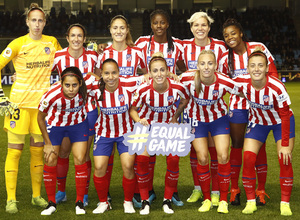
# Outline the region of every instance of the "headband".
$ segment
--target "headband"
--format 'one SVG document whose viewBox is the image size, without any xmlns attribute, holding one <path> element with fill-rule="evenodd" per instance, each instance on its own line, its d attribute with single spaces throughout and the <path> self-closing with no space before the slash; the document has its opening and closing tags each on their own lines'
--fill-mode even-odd
<svg viewBox="0 0 300 220">
<path fill-rule="evenodd" d="M 60 78 L 62 79 L 67 76 L 74 76 L 78 78 L 79 79 L 78 75 L 75 74 L 71 72 L 65 74 Z"/>
<path fill-rule="evenodd" d="M 267 58 L 265 54 L 266 53 L 264 53 L 261 51 L 258 51 L 254 52 L 250 54 L 248 59 L 249 59 L 254 56 L 261 56 L 265 58 L 267 61 Z"/>
</svg>

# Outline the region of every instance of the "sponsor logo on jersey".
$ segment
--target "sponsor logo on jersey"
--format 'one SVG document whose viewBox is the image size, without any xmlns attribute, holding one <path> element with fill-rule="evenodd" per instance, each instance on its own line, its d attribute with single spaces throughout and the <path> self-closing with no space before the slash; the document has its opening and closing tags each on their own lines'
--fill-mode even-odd
<svg viewBox="0 0 300 220">
<path fill-rule="evenodd" d="M 123 106 L 112 107 L 108 107 L 104 108 L 105 107 L 100 107 L 100 110 L 104 113 L 102 114 L 112 115 L 117 114 L 121 114 L 127 111 L 129 110 L 127 109 L 129 109 L 127 104 Z"/>
<path fill-rule="evenodd" d="M 213 90 L 212 94 L 214 97 L 218 97 L 219 95 L 219 91 L 217 90 Z"/>
<path fill-rule="evenodd" d="M 70 112 L 78 112 L 84 107 L 82 106 L 78 106 L 78 107 L 67 109 L 66 109 L 63 111 Z"/>
<path fill-rule="evenodd" d="M 198 105 L 206 106 L 211 105 L 212 105 L 218 102 L 218 98 L 217 100 L 209 100 L 205 99 L 197 98 L 193 96 L 193 98 L 196 102 Z"/>
<path fill-rule="evenodd" d="M 233 78 L 234 78 L 240 75 L 244 75 L 247 74 L 247 69 L 237 69 L 233 71 L 235 72 L 234 73 Z"/>
<path fill-rule="evenodd" d="M 134 69 L 133 67 L 120 67 L 120 75 L 133 75 Z"/>
<path fill-rule="evenodd" d="M 124 94 L 122 94 L 118 96 L 118 98 L 120 102 L 124 102 L 125 101 L 125 97 Z"/>
<path fill-rule="evenodd" d="M 287 100 L 289 98 L 284 94 L 282 94 L 278 96 L 278 102 L 283 102 Z"/>
<path fill-rule="evenodd" d="M 88 62 L 87 61 L 83 61 L 82 64 L 83 68 L 88 68 Z"/>
<path fill-rule="evenodd" d="M 167 63 L 168 68 L 169 67 L 173 67 L 175 62 L 174 63 L 174 58 L 165 58 Z"/>
<path fill-rule="evenodd" d="M 188 68 L 191 69 L 197 69 L 197 61 L 188 61 Z"/>
<path fill-rule="evenodd" d="M 4 51 L 3 55 L 8 58 L 12 55 L 12 49 L 10 48 L 6 48 L 5 53 Z"/>
<path fill-rule="evenodd" d="M 49 55 L 51 52 L 49 47 L 45 47 L 44 50 L 45 48 L 45 53 Z"/>
<path fill-rule="evenodd" d="M 132 55 L 131 54 L 127 54 L 126 56 L 126 60 L 129 62 L 131 62 L 132 58 Z"/>
<path fill-rule="evenodd" d="M 167 62 L 167 66 L 169 67 L 173 67 L 175 62 L 174 63 L 174 58 L 165 58 L 166 62 Z M 147 64 L 149 64 L 149 63 L 151 59 L 151 58 L 149 55 L 147 58 Z"/>
<path fill-rule="evenodd" d="M 46 60 L 48 61 L 42 61 L 30 62 L 26 63 L 26 68 L 29 69 L 37 68 L 50 67 L 50 60 Z"/>
<path fill-rule="evenodd" d="M 252 102 L 248 102 L 250 103 L 250 107 L 254 108 L 258 108 L 264 110 L 269 110 L 273 108 L 273 105 L 265 105 Z"/>
<path fill-rule="evenodd" d="M 148 103 L 147 105 L 151 110 L 155 112 L 162 113 L 170 111 L 173 106 L 173 104 L 169 106 L 162 106 L 158 107 L 150 106 Z"/>
</svg>

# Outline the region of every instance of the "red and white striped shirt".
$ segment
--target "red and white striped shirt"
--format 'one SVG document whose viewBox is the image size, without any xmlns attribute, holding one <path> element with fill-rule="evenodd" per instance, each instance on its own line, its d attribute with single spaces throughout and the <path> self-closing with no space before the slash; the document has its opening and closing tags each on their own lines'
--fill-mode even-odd
<svg viewBox="0 0 300 220">
<path fill-rule="evenodd" d="M 238 87 L 236 86 L 234 81 L 227 76 L 223 74 L 219 73 L 215 73 L 216 81 L 211 85 L 205 85 L 201 83 L 202 88 L 200 94 L 196 93 L 194 78 L 195 76 L 195 71 L 189 71 L 184 73 L 180 77 L 182 82 L 188 89 L 192 97 L 190 100 L 187 108 L 189 117 L 195 119 L 199 121 L 208 123 L 213 121 L 226 115 L 227 113 L 227 105 L 223 98 L 223 97 L 227 92 L 231 93 L 238 94 Z"/>
<path fill-rule="evenodd" d="M 49 90 L 44 94 L 40 102 L 38 110 L 42 112 L 47 113 L 46 120 L 48 125 L 60 127 L 67 126 L 75 125 L 83 122 L 86 118 L 87 112 L 86 114 L 86 109 L 83 104 L 84 104 L 84 100 L 82 99 L 81 95 L 77 94 L 74 98 L 70 99 L 66 98 L 63 93 L 62 88 L 60 81 L 51 86 Z M 91 88 L 92 83 L 95 81 L 95 77 L 89 75 L 85 81 L 88 88 Z"/>
<path fill-rule="evenodd" d="M 56 52 L 55 55 L 52 71 L 56 70 L 59 74 L 59 76 L 62 72 L 64 70 L 68 67 L 70 67 L 74 66 L 80 69 L 80 70 L 84 77 L 88 72 L 94 72 L 96 65 L 98 57 L 98 56 L 97 52 L 89 50 L 85 50 L 85 48 L 83 48 L 83 54 L 77 59 L 73 58 L 69 53 L 68 51 L 68 47 Z M 96 109 L 95 102 L 93 99 L 89 98 L 89 99 L 86 106 L 88 112 L 93 110 Z"/>
<path fill-rule="evenodd" d="M 97 52 L 83 49 L 83 54 L 77 59 L 73 58 L 69 53 L 68 51 L 68 47 L 56 52 L 55 55 L 52 71 L 58 70 L 57 71 L 60 75 L 64 69 L 68 67 L 72 67 L 73 66 L 78 67 L 84 76 L 89 72 L 94 72 L 95 67 L 97 62 L 98 56 Z"/>
<path fill-rule="evenodd" d="M 147 84 L 142 84 L 138 89 L 135 94 L 132 106 L 140 107 L 138 111 L 139 117 L 147 119 L 149 124 L 157 122 L 163 123 L 163 122 L 167 123 L 171 120 L 177 109 L 175 103 L 180 97 L 184 99 L 189 99 L 189 93 L 182 83 L 177 83 L 173 80 L 167 79 L 169 82 L 169 86 L 168 90 L 163 93 L 158 93 L 153 87 L 153 80 L 151 80 L 149 85 Z"/>
<path fill-rule="evenodd" d="M 136 91 L 137 87 L 141 84 L 143 76 L 139 77 L 131 77 L 127 78 L 121 77 L 119 79 L 119 85 L 117 89 L 112 93 L 105 89 L 103 96 L 103 101 L 97 101 L 97 105 L 99 106 L 100 110 L 98 118 L 95 125 L 95 131 L 97 136 L 96 139 L 100 137 L 114 138 L 123 136 L 126 133 L 132 131 L 133 125 L 133 121 L 129 114 L 129 109 L 131 105 L 133 93 Z M 96 87 L 94 87 L 94 99 L 99 100 L 101 94 L 100 90 Z"/>
<path fill-rule="evenodd" d="M 154 40 L 154 36 L 152 36 L 151 42 L 149 47 L 150 36 L 141 36 L 136 40 L 135 45 L 140 48 L 141 48 L 144 56 L 146 65 L 148 70 L 148 64 L 150 61 L 153 54 L 157 52 L 161 52 L 163 53 L 167 63 L 168 69 L 172 73 L 176 74 L 176 63 L 178 60 L 182 60 L 182 56 L 183 50 L 182 41 L 176 38 L 172 37 L 173 40 L 174 50 L 170 51 L 168 51 L 168 43 L 159 43 Z"/>
<path fill-rule="evenodd" d="M 184 48 L 183 59 L 187 70 L 193 70 L 197 69 L 197 60 L 199 55 L 202 50 L 211 50 L 215 53 L 217 64 L 218 66 L 220 60 L 222 56 L 226 51 L 227 50 L 224 42 L 220 40 L 213 38 L 209 38 L 211 43 L 207 45 L 202 47 L 195 44 L 195 39 L 193 38 L 191 39 L 186 39 L 182 41 L 183 46 Z"/>
<path fill-rule="evenodd" d="M 266 84 L 263 88 L 258 91 L 252 86 L 251 79 L 250 75 L 243 75 L 245 76 L 240 76 L 234 79 L 237 84 L 240 88 L 240 92 L 242 92 L 247 100 L 250 106 L 249 117 L 249 121 L 256 124 L 265 125 L 275 125 L 281 123 L 281 119 L 279 113 L 279 109 L 290 105 L 291 103 L 289 96 L 284 85 L 280 80 L 276 78 L 271 76 L 267 76 L 267 80 Z M 292 111 L 290 108 L 290 115 L 292 115 Z"/>
<path fill-rule="evenodd" d="M 269 74 L 278 78 L 278 75 L 276 67 L 274 63 L 274 59 L 272 55 L 265 45 L 259 42 L 245 42 L 247 48 L 246 52 L 242 55 L 238 55 L 233 50 L 234 60 L 234 69 L 235 69 L 232 77 L 233 79 L 238 76 L 248 74 L 247 70 L 248 60 L 248 56 L 254 51 L 256 47 L 258 47 L 262 48 L 268 59 L 269 69 Z M 231 110 L 236 109 L 249 109 L 249 105 L 245 99 L 235 95 L 231 95 L 230 98 L 230 105 L 229 107 Z M 228 75 L 230 75 L 230 72 L 228 62 L 228 55 L 229 51 L 227 51 L 223 56 L 219 62 L 219 71 Z"/>
<path fill-rule="evenodd" d="M 120 76 L 127 77 L 133 76 L 137 76 L 137 69 L 138 67 L 142 69 L 147 67 L 146 66 L 144 60 L 143 54 L 140 48 L 136 47 L 130 47 L 128 46 L 125 50 L 121 51 L 118 51 L 114 49 L 112 45 L 104 49 L 103 54 L 99 55 L 98 61 L 96 66 L 97 68 L 101 68 L 103 63 L 105 59 L 111 58 L 115 60 L 118 64 L 120 72 Z"/>
</svg>

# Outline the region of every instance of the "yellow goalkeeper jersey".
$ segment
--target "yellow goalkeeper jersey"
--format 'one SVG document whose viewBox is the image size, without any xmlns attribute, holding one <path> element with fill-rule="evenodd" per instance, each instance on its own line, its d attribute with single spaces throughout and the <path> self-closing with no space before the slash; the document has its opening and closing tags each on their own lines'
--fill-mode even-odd
<svg viewBox="0 0 300 220">
<path fill-rule="evenodd" d="M 50 78 L 55 52 L 62 49 L 60 45 L 55 37 L 43 35 L 40 40 L 34 40 L 29 37 L 29 33 L 12 41 L 2 53 L 0 57 L 0 70 L 11 60 L 12 60 L 16 73 L 16 80 L 11 88 L 10 101 L 18 105 L 18 107 L 25 108 L 37 108 L 42 96 L 50 87 Z"/>
</svg>

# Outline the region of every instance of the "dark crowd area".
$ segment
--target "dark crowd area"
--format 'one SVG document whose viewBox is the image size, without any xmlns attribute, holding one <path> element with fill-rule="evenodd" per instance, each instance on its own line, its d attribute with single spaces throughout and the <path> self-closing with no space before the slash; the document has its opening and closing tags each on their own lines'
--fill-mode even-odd
<svg viewBox="0 0 300 220">
<path fill-rule="evenodd" d="M 206 11 L 215 21 L 212 25 L 210 35 L 212 37 L 223 40 L 222 31 L 222 25 L 227 18 L 236 18 L 241 24 L 249 40 L 254 41 L 263 42 L 268 48 L 274 56 L 278 70 L 300 70 L 300 42 L 294 25 L 294 21 L 288 9 L 278 10 L 267 8 L 248 8 L 245 12 L 239 12 L 234 9 L 228 9 L 223 11 L 210 9 Z M 53 6 L 47 18 L 47 24 L 44 30 L 44 34 L 57 36 L 64 36 L 68 26 L 74 23 L 80 23 L 86 27 L 89 36 L 110 36 L 108 26 L 111 18 L 118 14 L 122 14 L 130 21 L 132 16 L 136 16 L 136 14 L 132 14 L 126 11 L 125 12 L 109 8 L 104 11 L 101 10 L 97 12 L 95 8 L 86 12 L 80 11 L 76 14 L 68 14 L 64 8 L 61 8 L 58 13 Z M 18 37 L 27 33 L 24 11 L 0 11 L 0 37 Z M 181 39 L 193 38 L 187 19 L 194 13 L 200 10 L 196 8 L 192 10 L 174 10 L 172 15 L 169 10 L 171 18 L 172 35 Z M 150 16 L 151 10 L 146 10 L 140 15 L 143 25 L 143 35 L 149 35 L 151 31 L 150 22 Z"/>
</svg>

